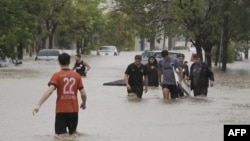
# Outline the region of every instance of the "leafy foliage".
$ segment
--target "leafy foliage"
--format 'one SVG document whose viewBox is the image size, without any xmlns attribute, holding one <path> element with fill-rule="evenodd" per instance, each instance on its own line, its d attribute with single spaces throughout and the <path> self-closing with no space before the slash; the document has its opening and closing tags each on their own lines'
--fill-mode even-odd
<svg viewBox="0 0 250 141">
<path fill-rule="evenodd" d="M 107 30 L 106 30 L 103 32 L 102 32 L 100 40 L 101 40 L 101 44 L 106 45 L 113 45 L 117 46 L 119 50 L 133 50 L 134 44 L 135 35 L 134 33 L 135 29 L 133 25 L 131 24 L 130 23 L 131 19 L 125 14 L 118 12 L 117 12 L 112 11 L 106 14 L 108 20 L 109 19 L 107 26 Z"/>
<path fill-rule="evenodd" d="M 46 39 L 49 38 L 49 48 L 53 47 L 54 34 L 56 36 L 59 42 L 58 45 L 63 46 L 66 44 L 70 44 L 76 40 L 83 39 L 87 40 L 92 38 L 92 35 L 101 30 L 105 29 L 103 25 L 105 21 L 102 14 L 102 9 L 98 8 L 98 6 L 103 0 L 73 0 L 45 0 L 41 1 L 19 0 L 0 0 L 0 11 L 1 9 L 0 18 L 0 24 L 1 28 L 0 33 L 0 47 L 2 54 L 9 56 L 14 53 L 14 48 L 25 47 L 27 48 L 31 46 L 31 44 L 35 43 L 37 51 L 38 50 L 46 47 Z"/>
<path fill-rule="evenodd" d="M 104 0 L 44 0 L 40 1 L 20 0 L 0 0 L 0 53 L 4 56 L 15 56 L 15 51 L 23 47 L 27 48 L 34 45 L 36 50 L 46 47 L 46 39 L 50 39 L 49 47 L 52 47 L 53 38 L 55 35 L 55 45 L 59 48 L 71 48 L 74 41 L 81 50 L 86 50 L 95 49 L 100 45 L 110 44 L 118 46 L 120 50 L 128 49 L 132 50 L 134 46 L 134 42 L 135 36 L 139 36 L 143 40 L 145 39 L 151 42 L 151 49 L 155 49 L 154 44 L 155 40 L 159 41 L 163 39 L 167 36 L 170 37 L 176 35 L 183 35 L 195 45 L 198 53 L 201 53 L 201 47 L 206 51 L 206 61 L 210 64 L 212 48 L 220 46 L 222 29 L 223 29 L 223 38 L 227 38 L 223 43 L 224 47 L 223 51 L 226 54 L 228 47 L 227 45 L 229 41 L 241 42 L 245 42 L 249 41 L 250 27 L 249 29 L 250 19 L 250 0 L 156 0 L 113 0 L 115 5 L 113 10 L 104 13 L 105 9 L 100 7 L 100 3 L 105 2 Z M 228 55 L 224 55 L 224 61 L 228 59 Z M 244 51 L 247 52 L 248 48 Z"/>
</svg>

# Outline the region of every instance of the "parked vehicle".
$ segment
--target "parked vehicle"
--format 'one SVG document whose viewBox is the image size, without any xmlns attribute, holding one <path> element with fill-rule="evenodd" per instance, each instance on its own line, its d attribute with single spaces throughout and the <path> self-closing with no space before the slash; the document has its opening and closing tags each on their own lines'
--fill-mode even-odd
<svg viewBox="0 0 250 141">
<path fill-rule="evenodd" d="M 156 59 L 158 63 L 162 58 L 163 58 L 161 54 L 162 50 L 148 51 L 147 50 L 143 52 L 142 55 L 142 61 L 141 63 L 145 65 L 146 64 L 148 63 L 148 59 L 150 56 L 154 56 Z M 178 54 L 182 54 L 176 51 L 171 51 L 173 50 L 169 51 L 168 51 L 171 57 L 176 57 L 177 59 Z"/>
<path fill-rule="evenodd" d="M 59 49 L 41 49 L 38 53 L 35 59 L 37 61 L 45 61 L 58 60 L 58 57 L 63 51 Z"/>
<path fill-rule="evenodd" d="M 102 56 L 115 56 L 119 55 L 119 54 L 118 50 L 116 46 L 101 46 L 97 51 L 97 55 Z"/>
</svg>

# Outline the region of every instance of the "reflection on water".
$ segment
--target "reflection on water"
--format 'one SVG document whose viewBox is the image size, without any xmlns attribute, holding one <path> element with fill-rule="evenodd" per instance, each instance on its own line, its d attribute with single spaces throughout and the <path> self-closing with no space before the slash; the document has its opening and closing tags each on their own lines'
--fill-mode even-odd
<svg viewBox="0 0 250 141">
<path fill-rule="evenodd" d="M 134 55 L 139 52 L 121 52 L 120 56 L 109 57 L 101 56 L 93 56 L 83 57 L 92 66 L 87 78 L 83 78 L 84 85 L 88 96 L 87 109 L 79 112 L 79 119 L 78 130 L 84 134 L 72 140 L 99 141 L 129 141 L 133 140 L 138 141 L 153 141 L 151 140 L 164 141 L 167 139 L 173 141 L 178 141 L 182 140 L 189 141 L 219 141 L 223 140 L 223 124 L 250 124 L 250 97 L 248 88 L 242 89 L 238 89 L 234 83 L 233 79 L 248 81 L 243 79 L 243 76 L 235 77 L 230 75 L 234 72 L 229 72 L 222 75 L 215 70 L 215 87 L 208 89 L 208 97 L 199 97 L 187 96 L 174 100 L 170 100 L 167 104 L 163 100 L 162 92 L 160 87 L 153 88 L 149 88 L 148 92 L 143 94 L 142 100 L 129 99 L 125 86 L 103 86 L 103 83 L 121 79 L 128 64 L 133 62 Z M 37 62 L 32 59 L 23 60 L 22 66 L 7 68 L 0 68 L 0 90 L 0 124 L 1 128 L 0 137 L 0 141 L 55 141 L 54 130 L 54 116 L 56 93 L 51 96 L 42 107 L 36 116 L 32 116 L 32 109 L 43 93 L 47 88 L 47 83 L 53 73 L 59 69 L 58 62 Z M 247 71 L 244 74 L 244 78 L 248 79 L 250 77 Z M 224 85 L 226 82 L 229 86 Z"/>
</svg>

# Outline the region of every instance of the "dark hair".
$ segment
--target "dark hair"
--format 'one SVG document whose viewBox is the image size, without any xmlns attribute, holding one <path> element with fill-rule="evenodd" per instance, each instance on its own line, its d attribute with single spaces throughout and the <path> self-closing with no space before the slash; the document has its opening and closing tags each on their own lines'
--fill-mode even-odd
<svg viewBox="0 0 250 141">
<path fill-rule="evenodd" d="M 81 55 L 80 54 L 76 54 L 77 57 L 81 58 Z"/>
<path fill-rule="evenodd" d="M 158 63 L 155 57 L 154 56 L 150 56 L 148 59 L 148 64 L 151 64 L 150 61 L 151 58 L 155 60 L 154 61 L 153 65 L 156 65 Z"/>
<path fill-rule="evenodd" d="M 135 58 L 133 59 L 138 60 L 142 60 L 142 59 L 141 55 L 135 55 Z"/>
<path fill-rule="evenodd" d="M 166 50 L 162 50 L 161 54 L 163 58 L 164 57 L 168 55 L 168 51 Z"/>
<path fill-rule="evenodd" d="M 58 60 L 61 66 L 62 65 L 63 66 L 71 64 L 70 63 L 70 55 L 67 54 L 67 53 L 63 53 L 58 56 Z"/>
<path fill-rule="evenodd" d="M 182 53 L 181 53 L 177 55 L 178 58 L 181 57 L 185 58 L 185 55 Z"/>
</svg>

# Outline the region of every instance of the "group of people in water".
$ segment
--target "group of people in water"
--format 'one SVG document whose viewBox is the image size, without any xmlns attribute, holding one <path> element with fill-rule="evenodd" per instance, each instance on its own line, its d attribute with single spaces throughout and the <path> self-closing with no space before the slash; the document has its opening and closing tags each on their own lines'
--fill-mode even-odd
<svg viewBox="0 0 250 141">
<path fill-rule="evenodd" d="M 184 95 L 182 91 L 178 87 L 175 82 L 178 81 L 179 86 L 184 79 L 190 80 L 190 88 L 193 90 L 194 96 L 204 95 L 205 97 L 207 94 L 207 90 L 210 80 L 210 86 L 213 86 L 214 78 L 213 73 L 206 63 L 202 62 L 200 56 L 194 55 L 195 61 L 188 70 L 188 66 L 184 62 L 185 57 L 184 54 L 179 55 L 178 59 L 170 56 L 167 50 L 164 50 L 161 52 L 163 59 L 158 62 L 153 56 L 149 57 L 148 64 L 144 66 L 141 62 L 141 55 L 136 55 L 133 63 L 129 64 L 126 69 L 124 79 L 126 86 L 128 94 L 134 93 L 138 98 L 142 98 L 143 92 L 143 87 L 145 87 L 145 92 L 147 92 L 149 86 L 162 87 L 163 98 L 167 100 L 171 98 L 174 99 Z M 71 56 L 66 53 L 61 53 L 58 57 L 59 64 L 61 68 L 60 70 L 54 73 L 48 83 L 49 87 L 44 93 L 32 111 L 34 116 L 39 111 L 42 105 L 51 95 L 57 89 L 57 95 L 55 117 L 55 133 L 57 138 L 62 139 L 68 136 L 72 136 L 77 135 L 78 115 L 79 109 L 86 109 L 86 103 L 87 97 L 82 80 L 82 76 L 86 77 L 87 72 L 90 70 L 89 64 L 81 59 L 81 55 L 76 55 L 74 67 L 70 69 L 70 60 Z M 174 77 L 173 67 L 179 69 L 179 81 Z M 77 94 L 79 90 L 82 102 L 79 107 L 78 101 Z"/>
<path fill-rule="evenodd" d="M 164 100 L 173 99 L 184 96 L 184 91 L 180 88 L 181 84 L 181 81 L 188 81 L 190 88 L 193 92 L 194 96 L 207 96 L 209 84 L 212 87 L 214 84 L 214 75 L 210 68 L 206 63 L 201 61 L 201 57 L 195 53 L 194 57 L 194 61 L 190 68 L 190 69 L 185 60 L 185 55 L 180 53 L 177 57 L 171 57 L 167 50 L 163 50 L 161 53 L 163 59 L 158 62 L 154 56 L 150 56 L 146 65 L 141 64 L 141 59 L 142 59 L 141 55 L 136 55 L 133 63 L 129 64 L 125 72 L 124 80 L 126 85 L 128 94 L 135 94 L 138 98 L 142 98 L 143 92 L 143 86 L 146 93 L 148 89 L 148 86 L 152 86 L 156 87 L 161 86 L 162 88 L 163 96 Z M 176 80 L 174 73 L 173 67 L 178 70 L 179 80 Z"/>
</svg>

